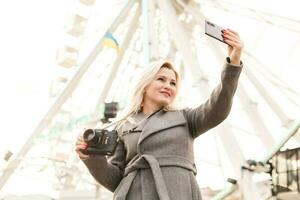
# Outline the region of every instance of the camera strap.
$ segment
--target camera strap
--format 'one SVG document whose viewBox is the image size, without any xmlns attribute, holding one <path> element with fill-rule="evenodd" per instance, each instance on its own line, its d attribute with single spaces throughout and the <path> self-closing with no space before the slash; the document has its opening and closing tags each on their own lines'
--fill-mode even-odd
<svg viewBox="0 0 300 200">
<path fill-rule="evenodd" d="M 143 123 L 151 117 L 157 113 L 161 110 L 163 109 L 160 109 L 156 111 L 149 115 L 150 116 L 145 117 L 136 124 L 135 125 L 130 131 L 134 131 L 137 127 Z"/>
<path fill-rule="evenodd" d="M 134 125 L 134 127 L 130 129 L 123 132 L 123 135 L 127 135 L 125 134 L 136 132 L 140 132 L 135 130 L 135 129 L 140 126 L 140 125 L 144 123 L 144 127 L 145 125 L 148 121 L 148 119 L 157 113 L 161 110 L 163 109 L 160 109 L 154 112 L 148 116 L 144 117 L 144 118 Z"/>
<path fill-rule="evenodd" d="M 125 119 L 122 119 L 112 122 L 109 124 L 101 128 L 103 129 L 107 129 L 107 128 L 112 126 L 124 120 Z"/>
<path fill-rule="evenodd" d="M 135 124 L 134 128 L 130 129 L 134 131 L 136 128 L 146 120 L 148 119 L 157 113 L 161 110 L 162 110 L 162 108 L 152 113 L 148 116 L 139 121 L 137 124 Z M 122 119 L 112 122 L 109 124 L 101 128 L 103 129 L 107 129 L 107 128 L 112 126 L 126 119 Z"/>
</svg>

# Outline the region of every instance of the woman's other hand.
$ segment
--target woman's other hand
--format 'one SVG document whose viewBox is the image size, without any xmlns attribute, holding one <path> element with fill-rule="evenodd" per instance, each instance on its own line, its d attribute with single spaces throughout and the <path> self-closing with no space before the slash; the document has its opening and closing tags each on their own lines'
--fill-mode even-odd
<svg viewBox="0 0 300 200">
<path fill-rule="evenodd" d="M 230 29 L 225 29 L 222 31 L 222 35 L 224 39 L 224 40 L 228 45 L 228 55 L 230 59 L 230 63 L 234 65 L 240 65 L 240 61 L 242 50 L 244 46 L 243 42 L 240 38 L 239 34 L 237 32 Z"/>
<path fill-rule="evenodd" d="M 82 136 L 81 135 L 79 136 L 78 137 L 75 144 L 75 151 L 76 151 L 78 155 L 81 160 L 84 160 L 89 158 L 89 155 L 87 155 L 81 152 L 80 150 L 82 149 L 86 149 L 87 147 L 87 143 L 85 143 Z"/>
</svg>

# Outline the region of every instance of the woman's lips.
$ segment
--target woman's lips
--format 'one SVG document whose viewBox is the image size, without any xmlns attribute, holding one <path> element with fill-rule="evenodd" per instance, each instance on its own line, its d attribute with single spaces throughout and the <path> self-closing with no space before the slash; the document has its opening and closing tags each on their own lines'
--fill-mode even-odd
<svg viewBox="0 0 300 200">
<path fill-rule="evenodd" d="M 164 92 L 160 92 L 160 93 L 165 94 L 169 97 L 172 95 L 168 92 L 162 91 Z"/>
</svg>

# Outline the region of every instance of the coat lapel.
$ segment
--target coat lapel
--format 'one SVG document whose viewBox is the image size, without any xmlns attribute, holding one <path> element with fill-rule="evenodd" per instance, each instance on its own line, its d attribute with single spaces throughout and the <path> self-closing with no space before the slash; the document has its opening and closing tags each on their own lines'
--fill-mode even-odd
<svg viewBox="0 0 300 200">
<path fill-rule="evenodd" d="M 138 132 L 142 132 L 144 127 L 149 121 L 150 120 L 156 115 L 163 110 L 160 110 L 155 113 L 154 112 L 151 116 L 147 117 L 142 113 L 141 112 L 136 115 L 137 116 L 133 117 L 135 122 L 136 122 L 135 124 L 129 123 L 125 123 L 123 130 L 123 133 Z"/>
<path fill-rule="evenodd" d="M 135 122 L 135 123 L 126 122 L 123 126 L 122 129 L 122 135 L 127 134 L 133 132 L 141 132 L 142 130 L 142 126 L 143 128 L 144 123 L 140 123 L 142 124 L 138 123 L 143 120 L 145 116 L 143 115 L 145 114 L 139 113 L 134 117 L 133 118 Z M 146 121 L 145 119 L 144 121 Z"/>
<path fill-rule="evenodd" d="M 178 112 L 176 111 L 168 111 L 160 110 L 160 111 L 151 117 L 144 123 L 140 124 L 135 130 L 137 131 L 141 131 L 142 132 L 140 136 L 138 141 L 138 145 L 142 143 L 146 138 L 155 133 L 160 131 L 181 125 L 186 124 L 186 121 L 183 115 L 179 112 L 175 116 L 173 112 Z"/>
</svg>

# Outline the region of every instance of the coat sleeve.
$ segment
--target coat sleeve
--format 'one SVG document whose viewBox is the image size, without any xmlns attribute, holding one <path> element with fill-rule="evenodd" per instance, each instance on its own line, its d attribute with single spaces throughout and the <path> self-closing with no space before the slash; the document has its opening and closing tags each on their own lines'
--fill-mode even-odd
<svg viewBox="0 0 300 200">
<path fill-rule="evenodd" d="M 232 100 L 237 87 L 239 76 L 241 72 L 243 64 L 241 62 L 241 66 L 236 66 L 230 65 L 227 61 L 221 74 L 221 81 L 218 86 L 214 89 L 209 98 L 206 102 L 195 108 L 191 109 L 192 108 L 187 108 L 182 111 L 187 121 L 191 135 L 195 138 L 201 134 L 214 127 L 221 123 L 228 115 L 230 111 L 232 104 Z"/>
<path fill-rule="evenodd" d="M 126 154 L 123 141 L 119 140 L 115 151 L 113 155 L 109 157 L 104 156 L 100 155 L 91 155 L 88 159 L 84 160 L 83 161 L 86 166 L 91 174 L 95 179 L 98 182 L 103 186 L 112 192 L 116 189 L 120 182 L 123 176 L 125 165 L 125 158 Z"/>
</svg>

